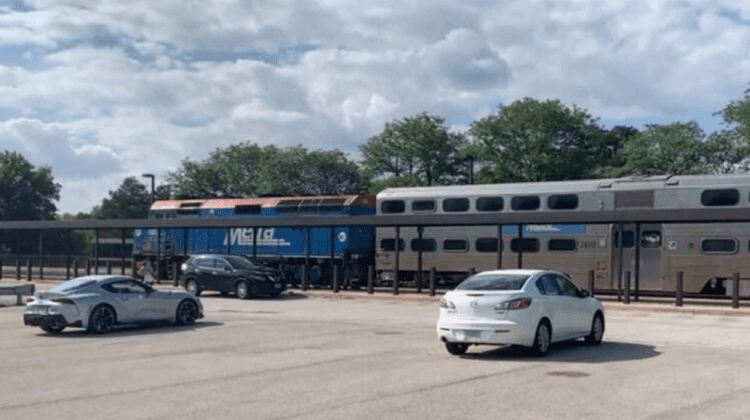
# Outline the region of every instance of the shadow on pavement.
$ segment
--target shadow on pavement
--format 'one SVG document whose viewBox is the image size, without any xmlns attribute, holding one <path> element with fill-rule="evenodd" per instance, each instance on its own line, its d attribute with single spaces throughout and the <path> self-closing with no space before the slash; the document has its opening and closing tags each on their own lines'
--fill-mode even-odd
<svg viewBox="0 0 750 420">
<path fill-rule="evenodd" d="M 179 326 L 161 323 L 146 324 L 140 325 L 131 325 L 117 326 L 111 332 L 104 334 L 94 334 L 86 332 L 84 329 L 78 328 L 67 329 L 60 333 L 52 334 L 40 331 L 39 335 L 55 338 L 73 339 L 82 337 L 89 338 L 110 338 L 134 336 L 141 336 L 159 334 L 168 334 L 183 333 L 187 331 L 192 331 L 205 328 L 209 328 L 224 325 L 222 322 L 204 321 L 198 320 L 195 324 L 187 326 Z"/>
<path fill-rule="evenodd" d="M 534 357 L 526 347 L 509 346 L 480 351 L 487 346 L 476 347 L 470 347 L 469 352 L 460 358 L 465 359 L 490 361 L 499 360 L 507 361 L 509 360 L 549 362 L 594 363 L 603 363 L 647 359 L 661 355 L 661 352 L 655 350 L 655 346 L 633 343 L 610 341 L 603 341 L 599 346 L 589 346 L 579 340 L 555 344 L 551 346 L 548 354 L 543 357 Z"/>
</svg>

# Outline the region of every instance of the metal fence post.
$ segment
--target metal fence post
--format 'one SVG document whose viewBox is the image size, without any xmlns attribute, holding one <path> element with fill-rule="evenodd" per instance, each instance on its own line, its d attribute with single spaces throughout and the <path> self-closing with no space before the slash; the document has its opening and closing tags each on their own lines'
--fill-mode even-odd
<svg viewBox="0 0 750 420">
<path fill-rule="evenodd" d="M 629 270 L 625 272 L 624 283 L 624 303 L 629 305 L 630 301 L 630 290 L 631 270 L 630 272 Z"/>
<path fill-rule="evenodd" d="M 111 261 L 107 261 L 107 274 L 110 275 L 112 274 L 112 263 Z"/>
<path fill-rule="evenodd" d="M 178 287 L 179 285 L 179 280 L 181 273 L 180 271 L 181 269 L 179 262 L 175 261 L 173 263 L 173 271 L 174 277 L 173 282 L 173 286 Z"/>
<path fill-rule="evenodd" d="M 70 278 L 70 272 L 71 264 L 69 255 L 66 259 L 66 280 L 69 280 Z"/>
<path fill-rule="evenodd" d="M 29 281 L 30 282 L 32 278 L 32 268 L 31 259 L 27 259 L 27 281 Z"/>
<path fill-rule="evenodd" d="M 86 274 L 87 276 L 91 274 L 91 261 L 92 260 L 88 259 L 86 261 Z"/>
<path fill-rule="evenodd" d="M 677 272 L 676 285 L 676 291 L 675 304 L 678 308 L 679 307 L 683 306 L 683 272 L 679 271 L 681 272 Z"/>
<path fill-rule="evenodd" d="M 79 275 L 79 263 L 77 259 L 75 260 L 74 261 L 74 278 L 77 278 Z"/>
<path fill-rule="evenodd" d="M 732 291 L 732 306 L 734 309 L 738 309 L 740 305 L 739 293 L 739 289 L 740 273 L 738 272 L 733 274 Z"/>
<path fill-rule="evenodd" d="M 2 279 L 3 271 L 2 261 L 0 258 L 0 279 Z"/>
<path fill-rule="evenodd" d="M 595 270 L 589 270 L 588 273 L 588 288 L 589 292 L 592 297 L 594 296 L 594 291 L 595 285 L 594 281 L 595 277 Z"/>
<path fill-rule="evenodd" d="M 333 265 L 333 260 L 332 262 L 332 277 L 333 275 L 332 284 L 334 294 L 339 292 L 339 266 L 334 264 Z"/>
<path fill-rule="evenodd" d="M 436 268 L 433 266 L 430 271 L 430 296 L 435 296 L 436 278 Z"/>
<path fill-rule="evenodd" d="M 367 294 L 373 294 L 374 292 L 374 266 L 372 265 L 368 265 L 367 289 Z"/>
<path fill-rule="evenodd" d="M 18 257 L 16 260 L 16 280 L 20 281 L 21 279 L 21 267 L 20 260 Z"/>
</svg>

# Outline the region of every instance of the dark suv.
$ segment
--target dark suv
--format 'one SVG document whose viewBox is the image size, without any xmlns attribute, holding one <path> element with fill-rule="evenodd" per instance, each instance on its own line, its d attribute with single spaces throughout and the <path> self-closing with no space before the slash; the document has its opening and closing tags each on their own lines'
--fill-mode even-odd
<svg viewBox="0 0 750 420">
<path fill-rule="evenodd" d="M 202 291 L 219 291 L 223 296 L 233 292 L 241 299 L 245 299 L 249 297 L 276 297 L 285 289 L 279 271 L 243 257 L 235 255 L 224 255 L 202 254 L 191 256 L 181 267 L 183 272 L 180 283 L 186 290 L 194 295 L 199 296 Z"/>
</svg>

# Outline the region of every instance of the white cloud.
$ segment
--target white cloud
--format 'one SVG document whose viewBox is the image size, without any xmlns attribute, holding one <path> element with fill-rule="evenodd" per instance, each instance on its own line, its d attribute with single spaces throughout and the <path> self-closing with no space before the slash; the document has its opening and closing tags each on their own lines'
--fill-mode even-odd
<svg viewBox="0 0 750 420">
<path fill-rule="evenodd" d="M 337 147 L 356 158 L 359 144 L 381 131 L 385 123 L 424 111 L 445 117 L 459 129 L 495 110 L 496 105 L 527 97 L 559 99 L 612 122 L 638 120 L 658 122 L 704 116 L 743 96 L 750 72 L 750 6 L 743 2 L 625 0 L 617 2 L 515 0 L 503 2 L 437 0 L 429 3 L 377 0 L 362 3 L 346 0 L 258 1 L 222 0 L 194 1 L 33 0 L 30 11 L 3 11 L 0 23 L 0 148 L 20 151 L 34 163 L 51 165 L 57 181 L 63 184 L 60 207 L 64 212 L 88 211 L 128 176 L 154 172 L 159 182 L 185 158 L 205 159 L 211 151 L 243 141 L 284 146 L 301 144 L 311 149 Z"/>
</svg>

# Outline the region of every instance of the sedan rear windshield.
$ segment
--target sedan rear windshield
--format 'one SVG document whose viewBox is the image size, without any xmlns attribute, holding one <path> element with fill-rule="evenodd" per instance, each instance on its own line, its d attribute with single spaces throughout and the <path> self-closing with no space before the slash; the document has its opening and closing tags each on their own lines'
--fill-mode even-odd
<svg viewBox="0 0 750 420">
<path fill-rule="evenodd" d="M 516 290 L 520 290 L 529 277 L 528 275 L 514 274 L 496 274 L 492 275 L 488 274 L 482 275 L 477 274 L 468 278 L 456 287 L 456 290 L 470 290 L 493 291 Z"/>
</svg>

